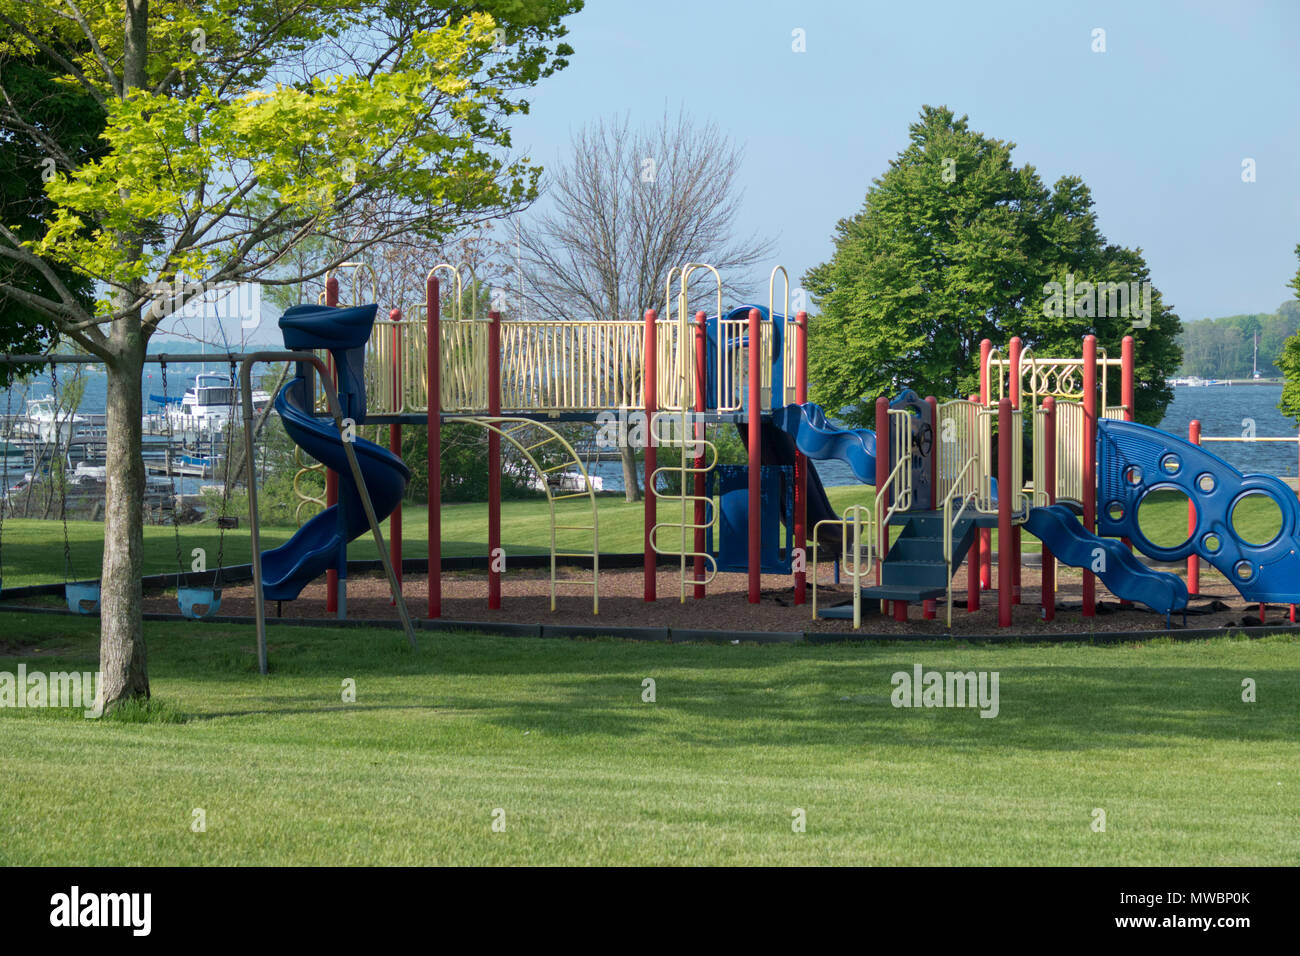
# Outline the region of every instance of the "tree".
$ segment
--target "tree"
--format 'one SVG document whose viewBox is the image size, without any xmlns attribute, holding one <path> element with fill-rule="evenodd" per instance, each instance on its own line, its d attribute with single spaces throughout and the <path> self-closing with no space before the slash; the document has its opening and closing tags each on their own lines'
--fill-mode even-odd
<svg viewBox="0 0 1300 956">
<path fill-rule="evenodd" d="M 1280 410 L 1300 423 L 1300 332 L 1286 340 L 1280 357 L 1276 363 L 1284 374 L 1284 383 L 1282 395 L 1278 406 Z M 1300 267 L 1288 285 L 1300 297 Z M 1300 259 L 1300 244 L 1296 245 L 1295 253 Z"/>
<path fill-rule="evenodd" d="M 1049 191 L 1031 166 L 1016 167 L 1010 158 L 1014 144 L 980 134 L 946 108 L 925 106 L 909 130 L 909 144 L 871 186 L 861 212 L 837 223 L 833 258 L 807 272 L 804 283 L 820 307 L 810 326 L 810 376 L 814 398 L 862 425 L 873 421 L 873 398 L 907 386 L 939 396 L 966 395 L 977 389 L 976 355 L 982 338 L 1004 343 L 1016 334 L 1039 356 L 1079 355 L 1083 335 L 1093 332 L 1110 356 L 1118 356 L 1124 334 L 1137 337 L 1137 417 L 1146 422 L 1158 421 L 1173 392 L 1165 382 L 1178 366 L 1178 319 L 1152 287 L 1144 303 L 1150 314 L 1134 318 L 1112 307 L 1110 297 L 1057 303 L 1050 282 L 1074 288 L 1074 282 L 1140 284 L 1150 279 L 1141 253 L 1107 243 L 1097 227 L 1090 191 L 1077 177 L 1063 177 Z"/>
<path fill-rule="evenodd" d="M 528 308 L 548 320 L 638 320 L 647 308 L 663 308 L 664 283 L 671 268 L 693 261 L 707 262 L 720 270 L 727 295 L 739 293 L 734 277 L 771 255 L 772 243 L 755 235 L 738 235 L 736 222 L 743 193 L 737 184 L 743 154 L 711 123 L 700 126 L 681 112 L 675 119 L 665 115 L 653 129 L 632 131 L 629 119 L 602 119 L 572 135 L 570 158 L 553 173 L 545 186 L 551 209 L 519 224 L 517 235 L 521 294 Z M 634 448 L 622 447 L 623 476 L 628 502 L 640 499 Z M 613 380 L 622 372 L 612 355 L 604 374 Z M 583 359 L 601 361 L 603 355 Z"/>
<path fill-rule="evenodd" d="M 472 9 L 404 0 L 268 4 L 134 0 L 91 6 L 0 0 L 0 60 L 7 64 L 45 58 L 60 70 L 59 82 L 89 98 L 104 123 L 102 155 L 86 160 L 29 119 L 0 88 L 0 117 L 5 135 L 33 143 L 58 171 L 44 187 L 51 207 L 43 237 L 29 239 L 0 222 L 0 258 L 35 271 L 50 287 L 44 293 L 4 279 L 0 291 L 104 362 L 108 379 L 107 424 L 108 474 L 101 612 L 101 692 L 104 705 L 149 693 L 141 619 L 142 502 L 145 476 L 141 456 L 142 370 L 149 338 L 161 320 L 206 286 L 246 281 L 277 281 L 271 270 L 305 236 L 326 236 L 338 258 L 318 264 L 321 272 L 395 235 L 411 234 L 435 241 L 487 219 L 513 213 L 535 198 L 539 169 L 509 154 L 508 119 L 528 108 L 523 91 L 567 63 L 562 18 L 580 7 L 580 0 L 486 0 Z M 98 296 L 92 310 L 60 276 L 60 268 L 94 281 Z"/>
<path fill-rule="evenodd" d="M 103 146 L 97 141 L 105 123 L 88 94 L 59 82 L 61 71 L 39 52 L 26 60 L 10 61 L 0 59 L 0 84 L 30 131 L 26 136 L 19 131 L 0 137 L 0 220 L 23 240 L 40 240 L 52 207 L 43 187 L 55 170 L 40 146 L 41 137 L 53 138 L 82 163 L 103 154 Z M 0 340 L 5 351 L 33 354 L 43 351 L 55 336 L 52 324 L 47 318 L 6 292 L 6 287 L 17 287 L 31 293 L 49 296 L 53 291 L 40 272 L 26 264 L 0 257 Z M 64 264 L 52 266 L 60 280 L 88 309 L 93 307 L 92 281 Z M 8 385 L 18 369 L 7 365 L 0 366 L 0 385 Z"/>
</svg>

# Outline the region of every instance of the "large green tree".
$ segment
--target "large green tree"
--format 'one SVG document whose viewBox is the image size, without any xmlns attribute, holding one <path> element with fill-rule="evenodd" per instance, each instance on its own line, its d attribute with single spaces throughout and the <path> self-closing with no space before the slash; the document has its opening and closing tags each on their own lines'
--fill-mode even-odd
<svg viewBox="0 0 1300 956">
<path fill-rule="evenodd" d="M 78 164 L 93 159 L 104 152 L 98 137 L 104 128 L 103 113 L 96 109 L 94 100 L 81 90 L 64 82 L 61 68 L 39 52 L 26 59 L 0 59 L 0 84 L 10 102 L 12 115 L 22 118 L 23 126 L 0 134 L 0 221 L 25 242 L 42 238 L 53 206 L 45 192 L 45 184 L 55 173 L 50 144 L 75 157 Z M 54 326 L 44 315 L 6 292 L 6 287 L 46 296 L 54 293 L 40 271 L 29 265 L 0 257 L 0 347 L 5 351 L 28 353 L 42 352 L 54 337 Z M 60 281 L 88 308 L 94 307 L 92 280 L 60 262 L 52 266 Z M 16 368 L 0 364 L 0 385 L 8 384 Z"/>
<path fill-rule="evenodd" d="M 809 270 L 803 280 L 819 309 L 810 330 L 810 379 L 814 399 L 860 423 L 871 422 L 874 397 L 908 387 L 947 398 L 976 392 L 979 342 L 986 337 L 1003 347 L 1016 334 L 1040 356 L 1080 355 L 1082 336 L 1093 332 L 1108 355 L 1118 357 L 1123 336 L 1130 333 L 1137 339 L 1136 402 L 1139 421 L 1158 422 L 1173 393 L 1165 381 L 1179 368 L 1178 318 L 1151 289 L 1149 314 L 1135 315 L 1139 301 L 1130 301 L 1128 315 L 1115 308 L 1088 308 L 1083 297 L 1063 307 L 1052 302 L 1051 282 L 1068 289 L 1079 283 L 1140 283 L 1151 280 L 1141 252 L 1107 243 L 1097 225 L 1090 191 L 1078 177 L 1066 176 L 1048 190 L 1032 166 L 1015 166 L 1010 155 L 1015 144 L 982 135 L 947 108 L 926 106 L 909 129 L 909 143 L 869 189 L 862 211 L 836 224 L 832 259 Z M 1109 376 L 1114 401 L 1118 402 L 1119 376 Z"/>
<path fill-rule="evenodd" d="M 53 63 L 63 86 L 87 98 L 103 123 L 102 154 L 89 159 L 38 133 L 5 90 L 0 89 L 2 136 L 29 139 L 57 171 L 44 188 L 51 207 L 41 237 L 27 237 L 0 221 L 0 259 L 36 272 L 49 286 L 45 291 L 0 278 L 0 292 L 52 325 L 57 334 L 102 359 L 106 369 L 108 478 L 102 582 L 100 663 L 104 705 L 149 692 L 141 625 L 142 507 L 145 474 L 141 457 L 142 373 L 148 340 L 161 322 L 202 286 L 243 281 L 277 281 L 276 264 L 306 236 L 327 238 L 332 255 L 318 264 L 321 272 L 397 235 L 435 242 L 492 218 L 513 213 L 535 198 L 539 169 L 510 152 L 509 118 L 527 109 L 526 89 L 567 62 L 562 18 L 581 6 L 580 0 L 485 0 L 468 6 L 407 0 L 299 2 L 137 0 L 88 6 L 69 0 L 0 0 L 0 63 Z M 93 308 L 61 276 L 69 270 L 95 284 Z"/>
</svg>

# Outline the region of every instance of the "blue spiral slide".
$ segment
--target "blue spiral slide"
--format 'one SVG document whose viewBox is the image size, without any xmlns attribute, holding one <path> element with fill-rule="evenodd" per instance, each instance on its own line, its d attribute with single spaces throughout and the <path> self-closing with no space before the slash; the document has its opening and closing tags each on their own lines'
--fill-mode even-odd
<svg viewBox="0 0 1300 956">
<path fill-rule="evenodd" d="M 298 365 L 297 373 L 278 394 L 273 405 L 293 443 L 339 475 L 339 502 L 307 521 L 286 544 L 262 554 L 263 594 L 269 600 L 295 600 L 306 585 L 333 567 L 346 576 L 346 544 L 370 528 L 338 429 L 332 420 L 315 417 L 308 388 L 310 366 Z M 360 424 L 366 419 L 363 371 L 364 348 L 374 323 L 377 305 L 339 308 L 312 305 L 291 308 L 280 318 L 286 348 L 298 350 L 330 349 L 339 372 L 339 399 L 345 416 Z M 411 473 L 402 460 L 377 444 L 357 437 L 351 442 L 378 521 L 382 521 L 396 508 L 402 497 Z"/>
<path fill-rule="evenodd" d="M 773 421 L 779 429 L 792 436 L 799 451 L 809 458 L 817 460 L 840 460 L 846 463 L 861 483 L 875 485 L 876 437 L 874 431 L 863 429 L 840 429 L 829 422 L 822 407 L 812 403 L 786 405 L 773 411 Z"/>
</svg>

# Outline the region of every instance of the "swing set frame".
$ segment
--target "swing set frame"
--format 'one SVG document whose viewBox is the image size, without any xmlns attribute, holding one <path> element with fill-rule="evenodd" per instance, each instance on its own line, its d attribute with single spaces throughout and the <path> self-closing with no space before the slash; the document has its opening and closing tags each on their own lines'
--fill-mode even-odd
<svg viewBox="0 0 1300 956">
<path fill-rule="evenodd" d="M 239 383 L 243 420 L 245 460 L 244 466 L 249 498 L 251 552 L 256 615 L 259 673 L 268 673 L 265 600 L 262 590 L 261 560 L 254 445 L 251 370 L 255 364 L 290 362 L 309 364 L 317 371 L 331 417 L 342 439 L 345 433 L 342 409 L 328 367 L 320 357 L 311 352 L 286 350 L 252 352 L 194 353 L 158 353 L 145 356 L 144 364 L 218 363 L 239 368 Z M 351 443 L 343 439 L 342 444 L 396 606 L 411 647 L 417 646 L 415 632 L 365 480 Z M 87 354 L 24 354 L 0 353 L 0 364 L 15 366 L 85 365 L 98 362 L 97 357 Z M 74 591 L 83 597 L 93 587 L 97 610 L 100 582 L 64 582 L 69 601 Z"/>
</svg>

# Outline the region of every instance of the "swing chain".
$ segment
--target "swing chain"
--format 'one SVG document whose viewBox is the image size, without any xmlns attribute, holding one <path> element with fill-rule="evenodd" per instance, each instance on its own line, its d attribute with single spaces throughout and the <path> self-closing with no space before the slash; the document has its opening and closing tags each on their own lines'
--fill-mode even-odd
<svg viewBox="0 0 1300 956">
<path fill-rule="evenodd" d="M 178 510 L 176 504 L 176 492 L 174 472 L 174 465 L 171 459 L 174 443 L 174 423 L 168 408 L 168 374 L 166 362 L 160 362 L 163 405 L 163 414 L 168 424 L 167 431 L 167 444 L 164 459 L 164 465 L 169 481 L 169 491 L 172 499 L 171 520 L 174 532 L 175 553 L 178 566 L 177 581 L 178 588 L 184 585 L 184 567 L 178 521 Z"/>
<path fill-rule="evenodd" d="M 219 587 L 224 566 L 224 542 L 230 487 L 230 464 L 235 437 L 235 396 L 236 366 L 235 361 L 230 361 L 230 380 L 231 388 L 228 406 L 227 427 L 224 454 L 224 468 L 222 492 L 218 521 L 219 539 L 216 570 L 214 574 L 214 589 Z"/>
<path fill-rule="evenodd" d="M 9 490 L 9 462 L 13 432 L 12 401 L 12 389 L 14 377 L 14 371 L 11 367 L 6 389 L 5 421 L 7 429 L 4 437 L 3 464 L 3 487 L 0 491 L 0 589 L 3 589 L 3 528 Z"/>
<path fill-rule="evenodd" d="M 50 453 L 49 466 L 50 479 L 54 480 L 55 459 L 59 451 L 61 430 L 59 419 L 61 401 L 59 396 L 58 363 L 51 360 L 51 385 L 54 398 L 52 418 L 53 436 L 53 446 Z M 64 561 L 64 580 L 66 584 L 72 576 L 72 566 L 66 507 L 67 487 L 65 469 L 59 468 L 60 519 L 62 526 Z M 71 415 L 69 415 L 69 437 L 71 434 Z"/>
</svg>

